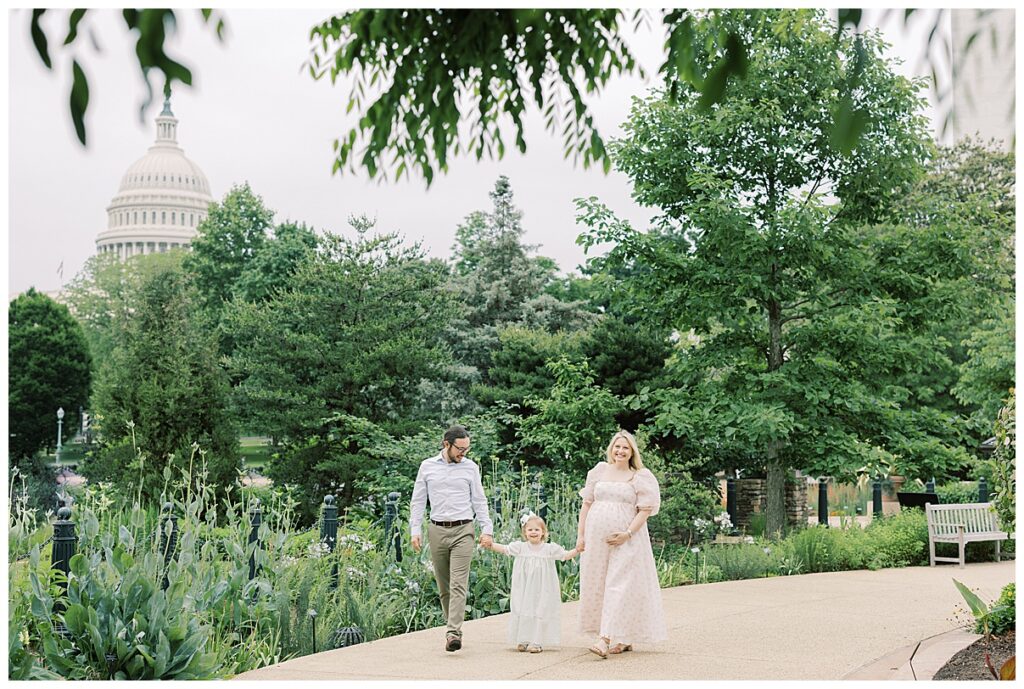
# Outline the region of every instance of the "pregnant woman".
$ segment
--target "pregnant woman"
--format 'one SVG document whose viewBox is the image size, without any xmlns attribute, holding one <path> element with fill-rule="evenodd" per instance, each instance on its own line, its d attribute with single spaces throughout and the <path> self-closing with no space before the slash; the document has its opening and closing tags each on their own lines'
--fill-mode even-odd
<svg viewBox="0 0 1024 689">
<path fill-rule="evenodd" d="M 628 432 L 620 431 L 612 439 L 606 451 L 606 458 L 589 471 L 584 488 L 580 491 L 583 501 L 579 519 L 577 549 L 582 551 L 580 566 L 580 623 L 583 633 L 596 635 L 596 640 L 589 650 L 602 658 L 632 650 L 633 643 L 654 643 L 667 638 L 655 563 L 646 520 L 658 512 L 660 501 L 658 482 L 653 474 L 643 466 L 635 439 Z"/>
</svg>

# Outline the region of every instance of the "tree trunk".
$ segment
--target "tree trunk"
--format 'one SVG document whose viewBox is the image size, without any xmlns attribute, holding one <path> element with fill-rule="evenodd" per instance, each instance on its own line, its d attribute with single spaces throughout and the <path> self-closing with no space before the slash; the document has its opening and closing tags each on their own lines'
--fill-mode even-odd
<svg viewBox="0 0 1024 689">
<path fill-rule="evenodd" d="M 779 453 L 782 443 L 776 439 L 768 442 L 766 454 L 767 484 L 766 526 L 765 530 L 767 538 L 775 538 L 781 536 L 785 525 L 785 482 L 786 468 L 779 463 Z M 769 328 L 768 371 L 780 370 L 784 362 L 783 358 L 781 337 L 782 321 L 782 308 L 778 301 L 773 300 L 768 303 Z"/>
<path fill-rule="evenodd" d="M 782 536 L 785 525 L 786 516 L 785 503 L 785 490 L 786 468 L 777 462 L 774 457 L 769 457 L 767 465 L 767 476 L 766 495 L 767 499 L 765 536 L 771 538 L 777 538 Z M 772 447 L 769 451 L 769 455 L 777 454 L 777 443 L 773 442 Z"/>
</svg>

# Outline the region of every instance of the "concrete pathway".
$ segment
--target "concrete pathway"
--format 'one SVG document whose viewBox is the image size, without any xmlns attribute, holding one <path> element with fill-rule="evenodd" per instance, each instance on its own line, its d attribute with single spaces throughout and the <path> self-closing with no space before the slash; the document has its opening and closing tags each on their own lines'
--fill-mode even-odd
<svg viewBox="0 0 1024 689">
<path fill-rule="evenodd" d="M 562 647 L 537 654 L 518 653 L 505 642 L 507 615 L 465 622 L 463 650 L 453 653 L 444 652 L 444 628 L 435 628 L 295 659 L 236 676 L 245 680 L 386 680 L 407 679 L 458 680 L 702 680 L 838 680 L 899 649 L 967 624 L 971 614 L 952 581 L 954 577 L 979 593 L 983 600 L 995 601 L 1004 585 L 1014 580 L 1014 562 L 974 563 L 961 570 L 954 565 L 816 574 L 687 586 L 662 590 L 670 641 L 603 660 L 585 650 L 592 640 L 575 633 L 578 602 L 562 604 Z"/>
</svg>

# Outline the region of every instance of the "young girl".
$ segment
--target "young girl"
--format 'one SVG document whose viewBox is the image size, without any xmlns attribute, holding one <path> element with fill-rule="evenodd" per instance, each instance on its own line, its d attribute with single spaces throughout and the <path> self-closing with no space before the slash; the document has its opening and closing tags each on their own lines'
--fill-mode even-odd
<svg viewBox="0 0 1024 689">
<path fill-rule="evenodd" d="M 560 634 L 560 587 L 554 561 L 571 559 L 580 553 L 582 549 L 567 551 L 560 545 L 546 542 L 548 535 L 547 526 L 542 518 L 531 512 L 521 518 L 522 534 L 526 542 L 516 541 L 505 545 L 494 543 L 489 547 L 492 551 L 514 556 L 511 587 L 509 641 L 521 652 L 540 653 L 545 645 L 558 645 Z"/>
</svg>

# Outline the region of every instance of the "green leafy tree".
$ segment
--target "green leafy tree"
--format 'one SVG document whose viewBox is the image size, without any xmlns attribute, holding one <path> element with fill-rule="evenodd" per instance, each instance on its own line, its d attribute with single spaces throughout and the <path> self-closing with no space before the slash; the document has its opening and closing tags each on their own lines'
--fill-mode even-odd
<svg viewBox="0 0 1024 689">
<path fill-rule="evenodd" d="M 87 403 L 91 382 L 89 349 L 82 328 L 71 315 L 67 307 L 32 288 L 10 302 L 8 318 L 8 396 L 10 444 L 9 448 L 12 464 L 31 458 L 37 451 L 55 444 L 57 407 L 64 408 L 63 433 L 66 437 L 74 434 L 80 423 L 78 409 Z"/>
<path fill-rule="evenodd" d="M 308 64 L 313 78 L 352 76 L 348 108 L 358 111 L 357 125 L 333 143 L 336 153 L 334 169 L 362 167 L 372 176 L 388 174 L 383 161 L 392 159 L 394 178 L 417 172 L 430 184 L 436 171 L 447 171 L 449 154 L 465 150 L 479 158 L 505 155 L 505 123 L 512 125 L 515 148 L 522 153 L 527 147 L 522 117 L 531 101 L 543 115 L 547 130 L 562 137 L 566 156 L 610 170 L 611 158 L 588 107 L 587 97 L 600 91 L 613 76 L 641 71 L 623 35 L 628 21 L 638 26 L 648 22 L 647 12 L 610 9 L 381 9 L 346 11 L 312 28 L 313 52 Z M 659 70 L 672 99 L 684 91 L 697 92 L 702 109 L 720 103 L 728 92 L 748 76 L 750 60 L 765 35 L 745 32 L 734 23 L 734 11 L 672 9 L 659 12 L 666 35 L 666 57 Z M 850 63 L 849 78 L 836 83 L 824 127 L 836 145 L 847 152 L 865 142 L 864 133 L 875 114 L 862 99 L 862 79 L 871 60 L 871 39 L 841 39 L 837 34 L 821 64 Z M 861 9 L 840 9 L 838 27 L 858 29 L 862 19 Z M 750 24 L 768 21 L 764 10 L 744 10 Z M 940 14 L 927 41 L 926 57 L 943 18 Z M 830 37 L 838 32 L 835 26 L 828 26 Z M 715 59 L 705 59 L 710 48 Z"/>
<path fill-rule="evenodd" d="M 959 379 L 952 391 L 961 402 L 977 406 L 980 421 L 993 419 L 998 415 L 1001 404 L 1000 398 L 1015 383 L 1015 322 L 1012 299 L 992 302 L 990 309 L 990 317 L 983 321 L 963 343 L 967 351 L 967 359 L 959 366 Z"/>
<path fill-rule="evenodd" d="M 279 225 L 274 228 L 272 237 L 267 238 L 258 251 L 244 266 L 234 287 L 234 292 L 245 301 L 262 301 L 268 299 L 277 290 L 287 289 L 291 277 L 302 263 L 314 257 L 318 244 L 317 234 L 305 224 L 287 222 Z"/>
<path fill-rule="evenodd" d="M 989 464 L 992 471 L 993 483 L 993 508 L 996 512 L 1003 530 L 1009 532 L 1015 532 L 1016 503 L 1015 458 L 1016 441 L 1015 428 L 1015 390 L 1011 388 L 1010 393 L 998 415 L 994 429 L 995 447 L 992 459 Z"/>
<path fill-rule="evenodd" d="M 185 250 L 176 249 L 167 252 L 137 255 L 124 260 L 112 253 L 101 253 L 90 257 L 80 271 L 63 291 L 63 299 L 82 327 L 89 345 L 94 372 L 100 372 L 110 361 L 113 350 L 123 340 L 133 315 L 138 308 L 142 284 L 155 273 L 179 267 L 185 255 Z"/>
<path fill-rule="evenodd" d="M 191 243 L 191 251 L 186 258 L 184 267 L 192 276 L 203 308 L 213 323 L 218 321 L 225 303 L 231 301 L 240 279 L 267 241 L 268 234 L 273 227 L 273 212 L 265 207 L 261 198 L 245 183 L 230 190 L 221 202 L 212 204 L 207 217 L 197 228 L 198 233 Z M 250 275 L 248 283 L 253 283 Z"/>
<path fill-rule="evenodd" d="M 543 112 L 549 132 L 561 130 L 566 154 L 610 168 L 610 158 L 582 95 L 597 92 L 616 74 L 642 72 L 620 34 L 629 20 L 638 27 L 648 22 L 646 9 L 635 11 L 630 18 L 623 10 L 452 9 L 436 10 L 353 10 L 330 18 L 310 30 L 314 48 L 308 67 L 314 79 L 357 73 L 348 109 L 364 103 L 366 89 L 380 83 L 385 92 L 359 114 L 358 125 L 335 143 L 335 170 L 356 162 L 357 138 L 370 137 L 357 162 L 375 177 L 384 154 L 394 156 L 396 178 L 411 169 L 421 171 L 429 185 L 436 169 L 446 171 L 448 154 L 465 149 L 476 154 L 501 157 L 506 149 L 499 120 L 507 113 L 516 129 L 515 147 L 522 153 L 527 149 L 521 117 L 529 99 Z M 684 85 L 700 90 L 705 107 L 718 103 L 731 80 L 745 77 L 748 58 L 744 37 L 719 20 L 719 10 L 663 10 L 661 19 L 667 33 L 665 61 L 660 69 L 673 95 Z M 136 34 L 136 59 L 148 94 L 140 110 L 140 122 L 153 97 L 148 74 L 152 69 L 164 75 L 165 94 L 176 81 L 191 86 L 191 69 L 165 54 L 165 42 L 174 32 L 178 17 L 172 9 L 123 9 L 126 27 Z M 833 138 L 846 151 L 857 144 L 870 113 L 854 105 L 855 79 L 847 84 L 833 124 Z M 88 78 L 79 52 L 73 60 L 69 109 L 80 143 L 86 143 L 85 115 L 89 102 Z M 38 57 L 47 69 L 53 68 L 48 39 L 40 21 L 47 9 L 33 9 L 29 32 Z M 931 51 L 950 10 L 935 10 L 920 56 L 936 71 Z M 707 71 L 696 60 L 698 34 L 719 44 L 723 56 Z M 1013 42 L 974 41 L 983 29 L 978 29 L 965 40 L 960 59 L 965 59 L 973 45 L 989 44 L 993 55 L 1012 58 Z M 70 9 L 64 48 L 75 51 L 86 9 Z M 862 9 L 838 9 L 839 30 L 858 30 L 862 23 Z M 201 9 L 201 16 L 222 41 L 225 23 L 215 10 Z M 945 124 L 950 123 L 952 90 L 933 79 L 937 101 L 946 104 Z M 474 123 L 468 140 L 458 131 L 466 101 Z M 905 26 L 919 9 L 899 10 Z M 844 45 L 836 41 L 836 57 L 843 55 Z M 754 18 L 760 10 L 747 10 Z"/>
<path fill-rule="evenodd" d="M 621 401 L 596 382 L 587 362 L 574 363 L 565 357 L 547 362 L 546 368 L 556 381 L 545 398 L 531 398 L 526 402 L 538 412 L 523 418 L 517 423 L 517 431 L 524 447 L 523 458 L 529 464 L 553 467 L 575 476 L 583 476 L 602 456 L 608 441 L 618 428 L 616 417 L 622 407 Z"/>
<path fill-rule="evenodd" d="M 328 233 L 315 256 L 299 265 L 284 289 L 273 290 L 265 301 L 248 303 L 237 299 L 227 313 L 224 330 L 236 345 L 228 360 L 229 369 L 238 381 L 235 391 L 239 410 L 249 425 L 290 443 L 303 446 L 328 434 L 327 419 L 337 414 L 347 414 L 379 425 L 390 434 L 416 422 L 406 416 L 417 400 L 417 386 L 450 360 L 439 340 L 451 302 L 443 288 L 445 273 L 440 263 L 425 260 L 420 246 L 404 247 L 396 234 L 370 235 L 371 222 L 355 218 L 356 238 L 350 239 Z"/>
<path fill-rule="evenodd" d="M 687 439 L 694 454 L 755 452 L 768 477 L 768 533 L 780 533 L 784 519 L 784 480 L 792 465 L 845 477 L 876 459 L 889 431 L 900 426 L 900 403 L 906 395 L 881 377 L 895 362 L 913 355 L 899 336 L 893 300 L 873 290 L 871 260 L 847 228 L 883 218 L 917 178 L 928 145 L 917 85 L 895 75 L 881 56 L 881 39 L 868 34 L 857 47 L 849 37 L 835 60 L 835 37 L 820 10 L 763 11 L 756 18 L 740 11 L 725 13 L 723 20 L 751 46 L 746 78 L 732 85 L 710 111 L 702 109 L 698 92 L 680 93 L 677 104 L 659 94 L 634 104 L 624 140 L 613 145 L 617 166 L 632 178 L 636 200 L 663 211 L 650 233 L 636 233 L 593 200 L 581 202 L 582 218 L 591 227 L 585 242 L 616 241 L 603 265 L 624 272 L 624 286 L 639 313 L 681 334 L 681 348 L 671 366 L 674 386 L 650 393 L 658 412 L 652 427 L 657 435 Z M 860 79 L 853 106 L 870 114 L 854 155 L 843 155 L 832 140 L 831 124 L 849 79 Z M 697 61 L 709 67 L 722 57 L 715 49 L 698 53 Z M 889 456 L 904 448 L 889 446 Z"/>
<path fill-rule="evenodd" d="M 128 326 L 123 342 L 113 352 L 114 364 L 106 369 L 97 384 L 94 406 L 104 448 L 91 467 L 97 478 L 106 478 L 125 484 L 132 480 L 145 495 L 159 496 L 166 467 L 175 475 L 188 464 L 194 442 L 206 453 L 210 484 L 224 488 L 236 481 L 238 463 L 237 434 L 229 404 L 227 377 L 218 364 L 215 337 L 196 320 L 197 294 L 182 271 L 168 268 L 149 277 L 141 286 L 138 308 Z"/>
</svg>

